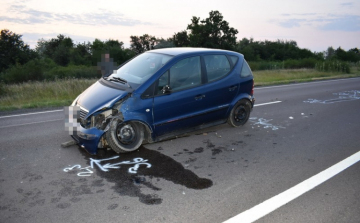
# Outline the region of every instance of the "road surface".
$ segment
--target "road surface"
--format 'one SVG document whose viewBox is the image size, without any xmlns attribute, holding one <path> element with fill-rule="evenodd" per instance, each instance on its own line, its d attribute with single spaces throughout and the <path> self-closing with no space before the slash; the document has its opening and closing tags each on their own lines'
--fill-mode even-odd
<svg viewBox="0 0 360 223">
<path fill-rule="evenodd" d="M 0 222 L 190 222 L 268 222 L 360 222 L 360 165 L 358 153 L 360 149 L 360 78 L 349 79 L 255 88 L 256 105 L 247 124 L 239 128 L 233 128 L 226 124 L 202 130 L 181 138 L 145 145 L 134 153 L 117 155 L 110 150 L 101 156 L 92 156 L 76 146 L 62 148 L 60 144 L 72 140 L 64 129 L 64 114 L 62 109 L 47 111 L 31 111 L 1 114 L 0 119 Z M 330 167 L 336 168 L 335 175 L 328 175 Z M 302 192 L 291 197 L 300 186 Z M 246 213 L 252 217 L 246 221 Z M 309 179 L 316 183 L 310 186 Z M 258 205 L 269 204 L 256 209 Z"/>
</svg>

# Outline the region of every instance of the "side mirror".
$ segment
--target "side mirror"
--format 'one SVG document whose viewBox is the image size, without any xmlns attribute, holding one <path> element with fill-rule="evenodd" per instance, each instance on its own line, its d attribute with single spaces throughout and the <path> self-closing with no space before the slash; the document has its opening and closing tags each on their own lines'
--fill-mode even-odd
<svg viewBox="0 0 360 223">
<path fill-rule="evenodd" d="M 170 86 L 166 85 L 165 85 L 162 90 L 162 93 L 165 94 L 170 94 L 171 93 L 171 89 Z"/>
</svg>

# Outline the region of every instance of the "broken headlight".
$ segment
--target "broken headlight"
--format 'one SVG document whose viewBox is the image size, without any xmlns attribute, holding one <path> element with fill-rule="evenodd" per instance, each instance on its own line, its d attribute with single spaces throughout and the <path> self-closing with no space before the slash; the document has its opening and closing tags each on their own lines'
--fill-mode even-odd
<svg viewBox="0 0 360 223">
<path fill-rule="evenodd" d="M 107 111 L 100 112 L 91 116 L 91 127 L 95 127 L 102 130 L 105 129 L 106 126 L 110 117 L 112 116 L 112 110 L 105 110 Z"/>
</svg>

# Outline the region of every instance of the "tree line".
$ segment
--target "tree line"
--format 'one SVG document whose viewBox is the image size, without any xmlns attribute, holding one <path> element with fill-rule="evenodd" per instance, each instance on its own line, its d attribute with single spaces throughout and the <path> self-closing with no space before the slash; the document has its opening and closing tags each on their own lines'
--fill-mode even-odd
<svg viewBox="0 0 360 223">
<path fill-rule="evenodd" d="M 99 73 L 94 68 L 101 59 L 102 54 L 109 53 L 115 63 L 120 64 L 139 54 L 149 50 L 172 47 L 196 47 L 215 48 L 235 51 L 243 54 L 249 62 L 282 62 L 282 68 L 298 68 L 302 67 L 315 68 L 317 63 L 329 61 L 356 62 L 360 62 L 360 53 L 358 47 L 346 51 L 339 47 L 335 50 L 332 46 L 322 52 L 312 52 L 307 49 L 300 48 L 294 40 L 256 41 L 252 38 L 243 38 L 237 42 L 238 30 L 230 26 L 219 11 L 211 11 L 208 18 L 202 20 L 198 17 L 193 17 L 185 30 L 175 33 L 168 39 L 159 38 L 146 34 L 139 36 L 130 36 L 130 48 L 125 48 L 123 42 L 111 39 L 103 41 L 96 39 L 92 42 L 76 43 L 69 37 L 61 34 L 49 40 L 39 39 L 35 49 L 30 49 L 29 45 L 25 44 L 19 34 L 14 33 L 7 29 L 1 30 L 0 43 L 0 80 L 9 83 L 37 80 L 73 77 L 81 78 L 94 77 L 99 77 Z M 268 69 L 267 65 L 263 67 L 254 65 L 251 69 Z"/>
</svg>

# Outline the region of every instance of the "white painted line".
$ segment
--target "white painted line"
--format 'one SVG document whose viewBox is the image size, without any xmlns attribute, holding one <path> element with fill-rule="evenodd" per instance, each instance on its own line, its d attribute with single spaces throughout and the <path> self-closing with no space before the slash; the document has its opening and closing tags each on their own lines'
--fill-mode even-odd
<svg viewBox="0 0 360 223">
<path fill-rule="evenodd" d="M 0 129 L 4 128 L 15 127 L 27 125 L 36 124 L 44 123 L 49 122 L 53 122 L 63 120 L 65 119 L 56 119 L 54 120 L 43 121 L 37 122 L 28 123 L 20 124 L 12 125 L 4 126 L 0 126 Z"/>
<path fill-rule="evenodd" d="M 54 110 L 41 112 L 29 113 L 14 115 L 4 116 L 0 116 L 0 119 L 5 118 L 17 117 L 21 116 L 34 115 L 48 113 L 59 112 L 64 110 L 62 109 L 60 110 Z"/>
<path fill-rule="evenodd" d="M 259 106 L 267 105 L 272 104 L 280 103 L 283 101 L 273 101 L 275 102 L 271 102 L 259 104 L 255 104 L 254 107 Z"/>
<path fill-rule="evenodd" d="M 248 223 L 253 222 L 261 218 L 300 196 L 326 181 L 359 161 L 360 161 L 360 150 L 358 152 L 323 171 L 312 177 L 283 192 L 269 199 L 238 215 L 233 217 L 223 223 L 237 223 L 239 222 L 244 223 Z"/>
<path fill-rule="evenodd" d="M 47 111 L 41 112 L 29 113 L 14 115 L 4 116 L 0 116 L 0 119 L 5 118 L 9 118 L 22 116 L 35 115 L 40 114 L 51 113 L 56 112 L 60 112 L 64 111 L 62 108 L 61 110 L 57 110 Z M 271 104 L 279 103 L 282 101 L 273 101 L 275 102 L 271 102 L 260 104 L 255 104 L 254 107 L 257 106 L 259 106 Z"/>
<path fill-rule="evenodd" d="M 356 77 L 352 78 L 337 79 L 331 80 L 323 80 L 307 82 L 300 83 L 288 84 L 282 85 L 278 85 L 263 87 L 255 87 L 256 90 L 259 90 L 273 88 L 278 88 L 292 86 L 303 85 L 314 84 L 318 84 L 330 82 L 348 81 L 348 80 L 352 81 L 354 79 L 358 79 L 358 77 Z"/>
</svg>

